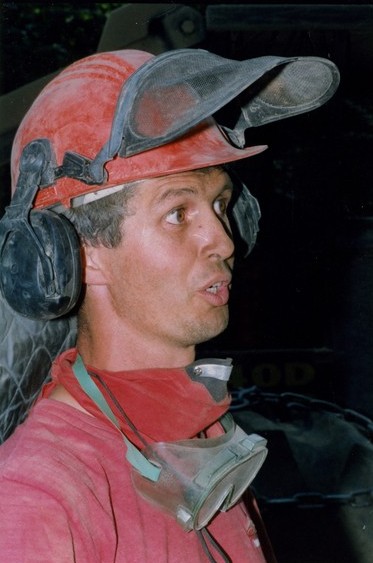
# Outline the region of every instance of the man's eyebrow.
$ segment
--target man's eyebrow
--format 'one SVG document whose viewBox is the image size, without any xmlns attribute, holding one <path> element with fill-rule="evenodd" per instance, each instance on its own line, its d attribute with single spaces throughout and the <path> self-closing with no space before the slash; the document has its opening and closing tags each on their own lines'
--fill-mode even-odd
<svg viewBox="0 0 373 563">
<path fill-rule="evenodd" d="M 158 206 L 166 202 L 171 201 L 183 195 L 188 195 L 195 196 L 199 193 L 194 187 L 187 187 L 176 188 L 172 187 L 166 190 L 155 198 L 153 205 Z M 217 198 L 226 192 L 233 193 L 233 185 L 229 184 L 224 184 L 218 193 L 216 193 L 215 198 Z"/>
<path fill-rule="evenodd" d="M 166 190 L 157 197 L 156 197 L 154 201 L 154 205 L 159 205 L 170 200 L 175 199 L 181 195 L 196 195 L 197 191 L 193 188 L 189 187 L 183 187 L 181 188 L 170 188 Z"/>
</svg>

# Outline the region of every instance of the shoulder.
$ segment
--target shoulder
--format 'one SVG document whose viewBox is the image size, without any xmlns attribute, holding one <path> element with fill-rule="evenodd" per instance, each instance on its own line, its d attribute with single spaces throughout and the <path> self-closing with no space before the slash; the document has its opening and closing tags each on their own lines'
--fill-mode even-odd
<svg viewBox="0 0 373 563">
<path fill-rule="evenodd" d="M 113 487 L 119 490 L 121 505 L 125 506 L 125 495 L 130 486 L 130 473 L 123 470 L 125 461 L 123 440 L 119 434 L 107 424 L 58 401 L 46 399 L 36 405 L 27 419 L 0 448 L 0 552 L 8 562 L 28 561 L 32 563 L 54 561 L 69 563 L 76 560 L 95 562 L 101 561 L 101 547 L 105 546 L 106 553 L 116 546 L 114 517 L 112 507 Z"/>
<path fill-rule="evenodd" d="M 11 481 L 25 484 L 41 490 L 65 490 L 68 484 L 75 483 L 82 484 L 89 480 L 90 472 L 97 474 L 97 466 L 104 464 L 104 457 L 113 442 L 116 443 L 116 436 L 108 425 L 65 404 L 44 398 L 34 407 L 26 421 L 16 429 L 14 433 L 0 448 L 0 477 L 1 487 L 10 486 Z"/>
</svg>

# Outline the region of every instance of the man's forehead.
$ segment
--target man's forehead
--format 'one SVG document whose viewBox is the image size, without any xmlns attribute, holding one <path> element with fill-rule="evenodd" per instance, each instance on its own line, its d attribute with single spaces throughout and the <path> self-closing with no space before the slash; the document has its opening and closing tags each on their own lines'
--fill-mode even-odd
<svg viewBox="0 0 373 563">
<path fill-rule="evenodd" d="M 195 195 L 206 192 L 215 192 L 219 193 L 224 190 L 231 190 L 233 186 L 230 178 L 227 172 L 221 167 L 213 167 L 206 169 L 201 169 L 163 176 L 157 178 L 145 180 L 139 183 L 137 189 L 139 194 L 143 193 L 156 204 L 173 197 L 178 194 L 186 194 Z"/>
<path fill-rule="evenodd" d="M 71 202 L 72 207 L 79 207 L 88 203 L 99 200 L 123 190 L 131 189 L 133 196 L 139 195 L 142 187 L 149 192 L 154 190 L 155 198 L 159 193 L 164 185 L 166 190 L 168 186 L 174 186 L 175 191 L 177 183 L 188 185 L 188 180 L 194 177 L 203 179 L 203 176 L 209 177 L 213 175 L 223 183 L 228 189 L 232 187 L 232 183 L 228 172 L 222 165 L 218 165 L 199 169 L 161 176 L 155 178 L 139 180 L 129 184 L 116 185 L 74 198 Z M 55 210 L 59 208 L 61 206 L 56 206 Z M 189 181 L 189 184 L 194 182 Z"/>
</svg>

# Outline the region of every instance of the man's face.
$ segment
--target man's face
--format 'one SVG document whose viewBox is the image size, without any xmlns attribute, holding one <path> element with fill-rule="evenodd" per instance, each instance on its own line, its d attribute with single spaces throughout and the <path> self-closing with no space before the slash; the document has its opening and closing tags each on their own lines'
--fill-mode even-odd
<svg viewBox="0 0 373 563">
<path fill-rule="evenodd" d="M 190 348 L 217 335 L 226 328 L 228 320 L 228 301 L 234 248 L 226 212 L 232 194 L 232 184 L 230 178 L 222 169 L 214 168 L 208 170 L 180 173 L 139 183 L 129 203 L 129 216 L 124 219 L 122 243 L 117 247 L 108 251 L 107 270 L 108 286 L 112 304 L 121 324 L 131 333 L 143 338 L 144 342 L 166 347 Z"/>
</svg>

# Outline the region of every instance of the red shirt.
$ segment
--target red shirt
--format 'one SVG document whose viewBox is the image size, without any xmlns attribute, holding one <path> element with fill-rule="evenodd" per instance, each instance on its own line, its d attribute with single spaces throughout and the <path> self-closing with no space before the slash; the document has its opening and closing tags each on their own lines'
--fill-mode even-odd
<svg viewBox="0 0 373 563">
<path fill-rule="evenodd" d="M 140 497 L 132 486 L 131 468 L 125 457 L 126 448 L 120 434 L 107 419 L 88 414 L 53 399 L 41 398 L 26 420 L 0 448 L 0 560 L 10 563 L 206 563 L 208 559 L 195 532 L 187 532 L 170 516 Z M 239 503 L 225 513 L 219 512 L 209 525 L 208 530 L 234 563 L 264 563 L 265 561 L 254 526 L 243 504 Z M 64 372 L 68 376 L 77 351 L 72 350 L 62 355 L 53 367 L 61 382 Z M 138 399 L 136 424 L 150 414 L 142 410 L 142 399 Z M 169 385 L 170 375 L 164 374 L 165 380 L 160 379 L 157 385 Z M 132 386 L 138 379 L 131 373 L 127 385 Z M 138 376 L 146 388 L 146 374 L 139 372 Z M 182 373 L 182 391 L 188 385 Z M 205 390 L 200 389 L 200 398 L 207 397 Z M 214 553 L 217 561 L 221 562 L 221 557 Z M 152 435 L 153 431 L 148 425 L 148 430 Z M 157 423 L 154 434 L 157 438 Z M 127 378 L 123 371 L 121 377 Z"/>
</svg>

